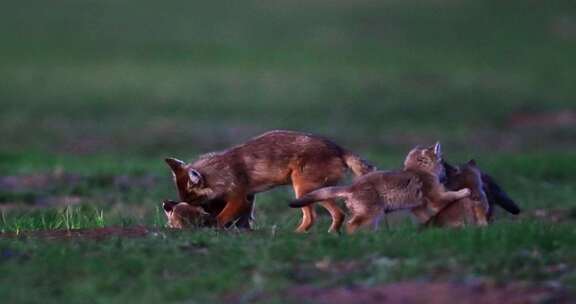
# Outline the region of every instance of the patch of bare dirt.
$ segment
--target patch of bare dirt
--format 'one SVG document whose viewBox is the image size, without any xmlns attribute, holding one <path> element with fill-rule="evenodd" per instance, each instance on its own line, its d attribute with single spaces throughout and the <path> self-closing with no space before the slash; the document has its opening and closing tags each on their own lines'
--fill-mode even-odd
<svg viewBox="0 0 576 304">
<path fill-rule="evenodd" d="M 315 268 L 321 271 L 333 273 L 349 273 L 355 271 L 363 266 L 361 262 L 351 260 L 347 261 L 333 261 L 328 258 L 323 259 L 318 261 L 313 264 Z"/>
<path fill-rule="evenodd" d="M 152 187 L 156 185 L 158 181 L 158 177 L 150 174 L 138 176 L 124 175 L 84 176 L 78 174 L 66 173 L 60 170 L 55 170 L 52 172 L 47 172 L 22 175 L 0 176 L 0 191 L 11 191 L 13 192 L 45 190 L 65 186 L 69 188 L 76 186 L 83 182 L 93 184 L 96 186 L 106 186 L 118 188 L 122 190 L 132 188 L 143 188 Z"/>
<path fill-rule="evenodd" d="M 474 285 L 470 285 L 455 283 L 430 283 L 410 281 L 370 287 L 350 287 L 318 288 L 307 286 L 296 287 L 283 292 L 286 299 L 292 302 L 306 301 L 313 303 L 328 303 L 332 304 L 355 303 L 371 304 L 376 303 L 403 304 L 418 304 L 422 303 L 431 304 L 458 303 L 490 304 L 499 303 L 519 304 L 540 303 L 569 303 L 570 299 L 565 292 L 552 288 L 531 286 L 519 283 L 513 283 L 500 286 L 495 284 L 485 283 Z"/>
<path fill-rule="evenodd" d="M 35 196 L 32 204 L 22 204 L 22 202 L 12 201 L 8 202 L 4 202 L 0 201 L 0 211 L 4 211 L 19 210 L 25 209 L 27 210 L 32 209 L 52 207 L 60 207 L 76 205 L 80 204 L 82 202 L 82 198 L 78 196 L 65 196 Z"/>
<path fill-rule="evenodd" d="M 144 237 L 153 232 L 153 229 L 143 226 L 135 226 L 131 227 L 109 227 L 95 228 L 75 229 L 65 230 L 67 229 L 28 231 L 19 233 L 13 232 L 0 233 L 0 237 L 14 238 L 15 237 L 30 237 L 50 239 L 93 239 L 98 240 L 113 237 L 125 237 L 129 238 Z"/>
<path fill-rule="evenodd" d="M 21 175 L 0 176 L 0 209 L 5 210 L 28 208 L 55 207 L 73 205 L 81 203 L 84 197 L 91 195 L 91 191 L 99 189 L 111 189 L 122 192 L 134 189 L 147 189 L 155 187 L 159 181 L 159 177 L 151 174 L 139 175 L 105 175 L 85 176 L 71 173 L 67 173 L 57 169 L 51 172 L 43 172 Z"/>
<path fill-rule="evenodd" d="M 325 257 L 310 264 L 308 263 L 296 263 L 291 266 L 290 277 L 294 282 L 309 282 L 320 277 L 329 278 L 333 280 L 343 279 L 344 278 L 351 273 L 364 270 L 368 267 L 370 267 L 370 263 L 366 261 L 346 260 L 348 261 L 334 261 L 327 257 Z"/>
<path fill-rule="evenodd" d="M 556 36 L 564 40 L 572 40 L 576 39 L 576 19 L 572 16 L 559 16 L 554 18 L 550 28 L 552 33 Z"/>
<path fill-rule="evenodd" d="M 529 128 L 538 127 L 542 128 L 561 127 L 571 127 L 576 126 L 576 110 L 568 109 L 554 112 L 540 112 L 536 113 L 526 112 L 520 112 L 512 114 L 509 118 L 508 123 L 509 126 L 515 128 Z"/>
<path fill-rule="evenodd" d="M 571 221 L 576 221 L 576 208 L 560 208 L 556 209 L 536 209 L 525 213 L 520 217 L 530 219 L 534 219 L 556 223 Z"/>
<path fill-rule="evenodd" d="M 45 173 L 39 173 L 23 175 L 0 176 L 0 191 L 11 191 L 16 192 L 20 191 L 41 190 L 54 187 L 56 185 L 76 185 L 81 181 L 82 177 L 76 174 L 65 173 L 60 170 L 54 170 L 56 171 Z"/>
</svg>

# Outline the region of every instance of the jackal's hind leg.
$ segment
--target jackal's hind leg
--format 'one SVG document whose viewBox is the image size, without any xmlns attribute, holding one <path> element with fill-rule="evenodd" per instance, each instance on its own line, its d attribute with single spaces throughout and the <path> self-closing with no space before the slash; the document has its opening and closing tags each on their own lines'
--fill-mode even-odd
<svg viewBox="0 0 576 304">
<path fill-rule="evenodd" d="M 314 206 L 305 206 L 301 208 L 302 212 L 302 217 L 301 222 L 295 231 L 298 233 L 302 233 L 306 232 L 310 229 L 314 222 L 316 218 L 316 213 L 313 207 Z"/>
<path fill-rule="evenodd" d="M 331 226 L 330 227 L 328 231 L 330 233 L 339 233 L 341 227 L 343 223 L 345 217 L 344 213 L 340 207 L 338 206 L 334 200 L 327 200 L 319 203 L 330 213 L 332 220 Z"/>
<path fill-rule="evenodd" d="M 330 181 L 322 180 L 306 175 L 297 170 L 292 172 L 291 177 L 292 182 L 296 198 L 300 198 L 306 194 L 315 190 L 332 185 Z M 319 204 L 327 210 L 330 214 L 332 219 L 332 223 L 328 232 L 338 232 L 344 219 L 344 213 L 333 200 L 320 201 Z M 310 228 L 314 223 L 316 219 L 316 213 L 312 204 L 302 208 L 303 215 L 301 223 L 295 232 L 304 232 L 310 229 Z"/>
<path fill-rule="evenodd" d="M 356 232 L 359 229 L 365 226 L 368 226 L 372 221 L 372 220 L 369 216 L 361 215 L 354 215 L 347 223 L 347 232 L 348 234 L 352 234 Z"/>
</svg>

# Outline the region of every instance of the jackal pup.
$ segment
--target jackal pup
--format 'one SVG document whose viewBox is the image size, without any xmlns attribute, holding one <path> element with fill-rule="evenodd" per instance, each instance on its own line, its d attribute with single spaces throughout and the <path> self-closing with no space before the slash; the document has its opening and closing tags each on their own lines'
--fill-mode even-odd
<svg viewBox="0 0 576 304">
<path fill-rule="evenodd" d="M 520 208 L 498 184 L 493 177 L 484 172 L 477 166 L 476 162 L 472 160 L 466 164 L 455 167 L 444 161 L 444 166 L 446 174 L 446 180 L 445 184 L 449 189 L 453 190 L 464 187 L 471 189 L 471 196 L 454 202 L 441 211 L 425 224 L 443 227 L 460 227 L 468 225 L 474 225 L 483 226 L 490 222 L 496 205 L 501 207 L 508 212 L 515 215 L 520 213 Z"/>
<path fill-rule="evenodd" d="M 488 216 L 490 208 L 487 197 L 484 191 L 484 186 L 482 180 L 482 174 L 473 159 L 467 163 L 456 167 L 447 167 L 446 174 L 446 187 L 451 190 L 466 188 L 470 189 L 471 192 L 470 196 L 463 198 L 452 203 L 438 213 L 428 224 L 445 227 L 486 226 L 488 223 Z"/>
<path fill-rule="evenodd" d="M 179 202 L 168 200 L 164 201 L 162 206 L 167 219 L 167 226 L 170 228 L 177 228 L 179 229 L 193 227 L 202 227 L 213 226 L 214 218 L 200 206 L 193 206 L 185 202 Z"/>
<path fill-rule="evenodd" d="M 226 204 L 226 201 L 222 200 L 212 200 L 200 205 L 191 205 L 185 202 L 178 202 L 170 200 L 165 200 L 162 205 L 162 207 L 167 218 L 167 226 L 171 228 L 205 227 L 212 227 L 216 226 L 216 216 L 222 211 Z M 253 219 L 251 213 L 247 213 L 238 218 L 236 221 L 230 223 L 227 227 L 234 225 L 238 228 L 250 230 Z M 252 205 L 254 198 L 254 196 L 248 196 L 247 199 Z"/>
<path fill-rule="evenodd" d="M 280 185 L 292 185 L 297 199 L 309 192 L 320 188 L 337 184 L 344 176 L 346 169 L 350 169 L 357 177 L 373 170 L 373 167 L 354 154 L 328 140 L 318 136 L 290 131 L 271 131 L 222 152 L 205 154 L 190 165 L 173 158 L 165 159 L 172 170 L 181 201 L 195 205 L 212 200 L 226 200 L 225 206 L 216 217 L 218 226 L 223 227 L 230 222 L 250 212 L 252 207 L 247 197 Z M 330 212 L 333 221 L 329 231 L 338 231 L 344 219 L 344 214 L 332 199 L 327 198 L 320 204 Z M 303 206 L 303 216 L 297 232 L 307 231 L 313 223 L 316 214 L 311 206 Z"/>
<path fill-rule="evenodd" d="M 446 190 L 439 180 L 439 175 L 443 171 L 440 144 L 426 148 L 415 148 L 409 152 L 405 160 L 403 170 L 389 171 L 377 171 L 369 173 L 357 179 L 350 186 L 328 187 L 314 191 L 290 203 L 290 207 L 298 207 L 307 206 L 318 201 L 340 198 L 344 199 L 352 217 L 347 223 L 347 232 L 354 233 L 358 228 L 370 225 L 377 227 L 379 219 L 386 213 L 402 209 L 424 208 L 429 209 L 431 214 L 436 213 L 452 201 L 466 197 L 470 194 L 470 190 L 465 188 L 455 192 Z"/>
</svg>

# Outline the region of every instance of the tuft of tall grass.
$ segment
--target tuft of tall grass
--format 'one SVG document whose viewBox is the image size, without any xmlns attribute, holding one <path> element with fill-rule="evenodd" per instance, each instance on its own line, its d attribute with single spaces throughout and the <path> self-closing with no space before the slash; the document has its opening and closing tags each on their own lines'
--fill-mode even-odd
<svg viewBox="0 0 576 304">
<path fill-rule="evenodd" d="M 71 229 L 88 228 L 103 227 L 105 223 L 103 210 L 87 205 L 79 206 L 67 206 L 63 208 L 42 210 L 24 211 L 9 212 L 5 211 L 0 211 L 0 232 L 14 232 L 19 233 L 23 231 L 36 230 Z"/>
</svg>

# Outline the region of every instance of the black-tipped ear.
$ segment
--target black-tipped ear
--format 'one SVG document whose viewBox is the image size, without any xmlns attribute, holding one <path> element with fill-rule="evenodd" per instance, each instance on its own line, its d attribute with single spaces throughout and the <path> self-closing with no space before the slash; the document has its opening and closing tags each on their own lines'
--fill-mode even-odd
<svg viewBox="0 0 576 304">
<path fill-rule="evenodd" d="M 476 167 L 477 165 L 476 161 L 474 160 L 476 159 L 473 159 L 469 160 L 467 164 L 471 166 L 472 166 Z"/>
<path fill-rule="evenodd" d="M 442 151 L 441 144 L 438 140 L 438 143 L 437 141 L 433 147 L 434 154 L 437 156 L 441 156 L 442 155 Z"/>
<path fill-rule="evenodd" d="M 167 200 L 163 202 L 162 206 L 165 212 L 171 212 L 173 210 L 174 206 L 178 204 L 177 202 L 169 200 Z"/>
<path fill-rule="evenodd" d="M 185 166 L 185 162 L 182 161 L 175 158 L 165 158 L 165 161 L 169 166 L 173 172 L 176 172 L 180 170 Z"/>
<path fill-rule="evenodd" d="M 201 184 L 202 182 L 202 177 L 201 173 L 194 169 L 189 169 L 188 173 L 190 186 L 196 186 Z"/>
</svg>

